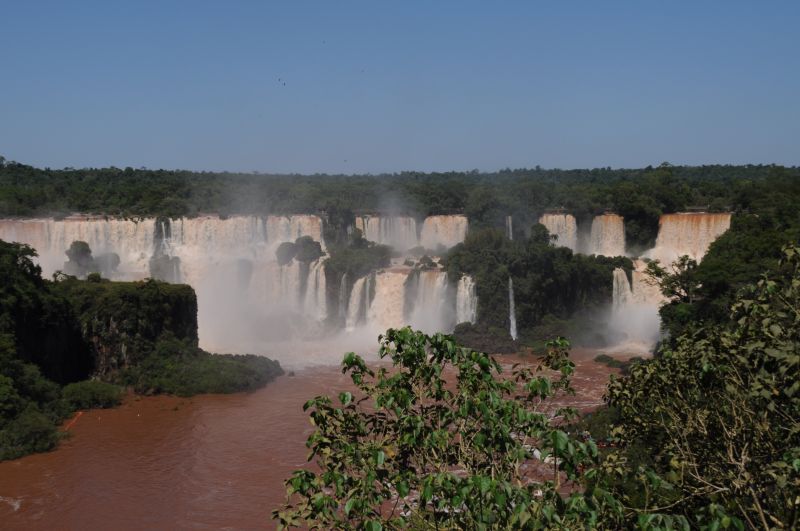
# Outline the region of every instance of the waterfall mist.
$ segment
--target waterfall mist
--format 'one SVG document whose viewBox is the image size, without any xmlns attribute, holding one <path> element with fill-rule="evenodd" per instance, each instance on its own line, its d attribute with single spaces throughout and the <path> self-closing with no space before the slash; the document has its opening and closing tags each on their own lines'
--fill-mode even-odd
<svg viewBox="0 0 800 531">
<path fill-rule="evenodd" d="M 447 249 L 464 240 L 469 224 L 465 215 L 439 215 L 420 219 L 407 215 L 407 209 L 397 207 L 384 214 L 359 215 L 354 222 L 368 240 L 395 246 L 395 253 L 389 266 L 356 278 L 328 275 L 325 264 L 328 254 L 323 235 L 323 219 L 317 215 L 201 217 L 172 220 L 120 219 L 76 215 L 61 219 L 0 219 L 0 239 L 23 242 L 35 247 L 45 277 L 65 267 L 65 251 L 73 241 L 87 241 L 96 258 L 106 253 L 118 255 L 118 267 L 104 275 L 117 280 L 139 280 L 150 277 L 193 285 L 198 297 L 198 321 L 201 346 L 214 352 L 253 353 L 274 356 L 289 366 L 311 363 L 338 363 L 344 350 L 373 351 L 377 335 L 387 328 L 409 324 L 428 332 L 451 332 L 458 322 L 477 322 L 479 307 L 474 278 L 449 278 L 439 259 Z M 645 262 L 637 259 L 630 279 L 621 268 L 613 274 L 613 304 L 604 315 L 605 336 L 614 338 L 624 350 L 646 352 L 659 337 L 658 307 L 664 300 L 659 292 L 644 276 Z M 644 254 L 648 258 L 659 258 L 665 265 L 684 253 L 701 260 L 711 242 L 730 227 L 730 214 L 691 213 L 662 215 L 656 246 Z M 584 252 L 611 256 L 625 254 L 624 221 L 619 215 L 605 214 L 594 218 Z M 557 238 L 555 244 L 575 249 L 580 246 L 575 218 L 568 213 L 543 214 L 538 220 Z M 291 256 L 279 263 L 276 251 L 282 244 L 293 243 L 302 236 L 317 242 L 322 256 Z M 517 338 L 513 279 L 508 277 L 509 335 Z M 406 252 L 422 245 L 430 261 Z M 505 219 L 508 238 L 513 238 L 513 218 Z"/>
</svg>

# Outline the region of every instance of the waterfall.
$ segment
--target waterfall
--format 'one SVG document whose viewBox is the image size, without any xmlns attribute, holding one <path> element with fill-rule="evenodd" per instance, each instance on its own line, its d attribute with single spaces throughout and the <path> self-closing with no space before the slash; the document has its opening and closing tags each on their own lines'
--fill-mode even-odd
<svg viewBox="0 0 800 531">
<path fill-rule="evenodd" d="M 359 323 L 361 319 L 362 312 L 361 312 L 364 301 L 366 277 L 361 277 L 354 282 L 350 295 L 346 318 L 346 331 L 353 331 Z"/>
<path fill-rule="evenodd" d="M 318 321 L 324 321 L 327 317 L 326 290 L 326 281 L 324 265 L 324 259 L 320 258 L 310 264 L 306 285 L 303 309 L 304 314 L 310 316 Z"/>
<path fill-rule="evenodd" d="M 515 311 L 515 306 L 513 286 L 513 281 L 510 275 L 508 281 L 509 309 L 509 315 L 510 327 L 509 329 L 511 338 L 516 341 L 517 339 L 517 327 Z"/>
<path fill-rule="evenodd" d="M 67 258 L 65 253 L 73 241 L 85 241 L 90 247 L 95 257 L 107 253 L 116 253 L 121 261 L 114 279 L 125 280 L 141 279 L 149 275 L 149 259 L 153 253 L 155 228 L 155 219 L 130 220 L 80 216 L 73 216 L 61 220 L 47 219 L 28 219 L 0 220 L 0 239 L 27 244 L 35 248 L 39 256 L 37 260 L 43 271 L 43 276 L 48 277 L 57 270 L 61 270 Z"/>
<path fill-rule="evenodd" d="M 512 216 L 508 215 L 505 219 L 506 233 L 509 240 L 513 240 L 513 223 Z"/>
<path fill-rule="evenodd" d="M 658 312 L 659 306 L 663 299 L 657 287 L 649 283 L 644 272 L 646 265 L 645 261 L 635 260 L 631 283 L 625 270 L 617 267 L 613 272 L 613 296 L 612 309 L 609 321 L 609 331 L 613 338 L 616 351 L 637 354 L 648 354 L 660 335 L 660 318 Z"/>
<path fill-rule="evenodd" d="M 420 239 L 420 244 L 426 249 L 436 250 L 440 247 L 449 248 L 463 241 L 466 236 L 468 225 L 468 221 L 465 215 L 440 215 L 438 216 L 430 216 L 425 219 L 422 227 Z"/>
<path fill-rule="evenodd" d="M 341 279 L 339 288 L 338 301 L 338 317 L 340 321 L 346 318 L 347 306 L 348 299 L 347 284 L 347 273 L 344 273 Z"/>
<path fill-rule="evenodd" d="M 613 305 L 615 312 L 629 303 L 632 298 L 632 289 L 626 271 L 621 268 L 615 268 L 613 272 Z"/>
<path fill-rule="evenodd" d="M 468 322 L 475 324 L 477 316 L 477 296 L 474 281 L 471 276 L 465 275 L 459 279 L 457 288 L 456 303 L 456 323 Z"/>
<path fill-rule="evenodd" d="M 171 257 L 179 259 L 182 280 L 195 287 L 198 299 L 198 317 L 201 344 L 223 350 L 243 350 L 229 345 L 237 345 L 249 338 L 265 338 L 259 341 L 316 333 L 318 327 L 310 326 L 327 318 L 324 257 L 306 265 L 294 260 L 282 266 L 277 263 L 275 251 L 282 242 L 294 242 L 298 237 L 309 236 L 322 244 L 322 220 L 317 216 L 293 215 L 289 216 L 232 216 L 225 218 L 206 216 L 173 220 L 161 232 L 169 235 L 162 247 Z M 250 272 L 241 290 L 230 289 L 244 280 L 241 274 L 243 266 Z"/>
<path fill-rule="evenodd" d="M 415 219 L 411 217 L 401 216 L 386 217 L 366 215 L 356 217 L 355 222 L 356 228 L 362 231 L 364 238 L 377 243 L 391 246 L 395 249 L 402 252 L 419 245 L 419 239 L 417 235 L 417 224 Z"/>
<path fill-rule="evenodd" d="M 448 281 L 446 272 L 439 270 L 424 270 L 413 273 L 415 282 L 407 282 L 405 288 L 410 291 L 404 299 L 413 301 L 412 308 L 406 308 L 406 314 L 409 324 L 415 328 L 431 333 L 450 330 L 455 323 Z"/>
<path fill-rule="evenodd" d="M 569 248 L 575 252 L 577 249 L 577 224 L 574 216 L 569 214 L 544 214 L 539 219 L 539 223 L 545 226 L 550 234 L 557 236 L 555 245 Z"/>
<path fill-rule="evenodd" d="M 625 256 L 625 238 L 624 221 L 622 217 L 615 214 L 603 214 L 605 215 L 595 216 L 592 223 L 589 247 L 586 254 L 591 254 L 607 256 Z"/>
<path fill-rule="evenodd" d="M 375 293 L 374 298 L 369 305 L 367 312 L 367 323 L 372 330 L 383 331 L 389 328 L 396 328 L 404 326 L 405 322 L 404 316 L 405 284 L 408 275 L 407 271 L 386 270 L 376 274 L 374 287 Z"/>
<path fill-rule="evenodd" d="M 268 216 L 266 220 L 266 238 L 275 248 L 279 243 L 286 242 L 293 242 L 298 238 L 304 236 L 309 236 L 316 241 L 320 242 L 322 249 L 325 250 L 325 244 L 323 236 L 322 224 L 322 220 L 319 216 L 313 215 L 291 215 L 289 216 Z"/>
<path fill-rule="evenodd" d="M 662 215 L 659 222 L 659 230 L 655 246 L 648 254 L 649 257 L 660 260 L 664 265 L 668 265 L 682 255 L 687 255 L 696 260 L 701 260 L 714 240 L 727 231 L 730 226 L 731 213 L 677 213 Z"/>
<path fill-rule="evenodd" d="M 445 271 L 439 268 L 423 270 L 401 265 L 357 279 L 341 276 L 337 308 L 327 306 L 325 256 L 306 264 L 293 259 L 281 266 L 274 253 L 279 245 L 305 235 L 322 241 L 322 220 L 314 215 L 271 216 L 232 216 L 224 218 L 208 215 L 193 218 L 128 220 L 80 217 L 61 219 L 0 220 L 0 238 L 31 244 L 40 254 L 38 260 L 47 275 L 64 266 L 65 252 L 74 239 L 88 242 L 96 256 L 106 252 L 117 252 L 121 260 L 119 279 L 140 279 L 148 276 L 189 283 L 197 292 L 200 345 L 207 349 L 232 352 L 255 352 L 268 342 L 315 336 L 323 332 L 319 325 L 336 311 L 348 331 L 362 326 L 379 331 L 409 323 L 429 332 L 451 332 L 457 321 L 475 322 L 477 303 L 474 280 L 467 276 L 450 285 Z M 401 248 L 415 246 L 419 243 L 415 218 L 364 216 L 355 220 L 369 238 Z M 440 250 L 462 241 L 468 228 L 465 216 L 432 216 L 423 223 L 422 234 L 428 246 Z"/>
</svg>

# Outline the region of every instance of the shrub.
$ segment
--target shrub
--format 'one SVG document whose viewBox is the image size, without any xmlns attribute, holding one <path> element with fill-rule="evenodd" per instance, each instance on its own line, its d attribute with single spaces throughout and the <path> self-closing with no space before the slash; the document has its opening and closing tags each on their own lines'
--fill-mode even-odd
<svg viewBox="0 0 800 531">
<path fill-rule="evenodd" d="M 122 397 L 122 389 L 115 385 L 109 383 L 93 380 L 87 380 L 66 385 L 63 389 L 63 399 L 74 409 L 109 408 L 120 404 Z"/>
</svg>

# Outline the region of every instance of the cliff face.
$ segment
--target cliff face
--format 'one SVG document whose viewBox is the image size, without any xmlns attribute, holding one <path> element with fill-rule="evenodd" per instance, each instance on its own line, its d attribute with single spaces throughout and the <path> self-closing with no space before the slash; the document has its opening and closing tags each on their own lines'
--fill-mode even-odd
<svg viewBox="0 0 800 531">
<path fill-rule="evenodd" d="M 99 282 L 67 280 L 53 284 L 53 290 L 67 300 L 71 305 L 86 347 L 93 361 L 93 376 L 107 377 L 116 371 L 136 364 L 153 351 L 156 343 L 162 338 L 173 337 L 193 347 L 197 347 L 197 298 L 191 286 L 170 284 L 153 280 L 134 282 Z"/>
</svg>

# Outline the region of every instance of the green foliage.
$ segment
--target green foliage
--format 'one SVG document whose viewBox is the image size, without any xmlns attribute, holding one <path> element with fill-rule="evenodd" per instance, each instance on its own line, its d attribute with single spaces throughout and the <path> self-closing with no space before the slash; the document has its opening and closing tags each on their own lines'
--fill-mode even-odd
<svg viewBox="0 0 800 531">
<path fill-rule="evenodd" d="M 286 482 L 288 499 L 284 507 L 272 513 L 282 527 L 306 526 L 315 529 L 397 529 L 404 528 L 459 529 L 494 529 L 615 528 L 622 509 L 605 491 L 589 483 L 599 456 L 595 443 L 576 440 L 550 421 L 553 414 L 572 419 L 574 410 L 552 406 L 551 398 L 572 391 L 569 383 L 574 367 L 567 357 L 568 343 L 562 339 L 550 343 L 546 357 L 536 370 L 516 366 L 509 375 L 502 375 L 500 365 L 490 356 L 457 346 L 450 337 L 439 334 L 430 337 L 406 328 L 381 335 L 380 357 L 391 359 L 392 368 L 370 369 L 360 357 L 352 353 L 345 356 L 343 367 L 359 391 L 339 393 L 338 400 L 322 395 L 306 402 L 315 430 L 307 441 L 314 470 L 298 470 Z M 538 462 L 543 468 L 542 477 L 531 478 L 523 469 Z M 563 481 L 573 482 L 568 495 L 560 491 Z M 554 380 L 539 372 L 546 368 L 557 372 Z"/>
<path fill-rule="evenodd" d="M 17 357 L 12 336 L 0 333 L 0 460 L 13 459 L 34 451 L 45 451 L 54 447 L 59 438 L 55 424 L 69 413 L 69 409 L 60 399 L 60 390 L 58 386 L 43 377 L 35 365 L 21 361 Z"/>
<path fill-rule="evenodd" d="M 121 383 L 132 387 L 137 393 L 152 394 L 165 393 L 186 396 L 205 393 L 229 393 L 253 390 L 263 386 L 277 376 L 284 373 L 277 362 L 261 356 L 249 355 L 218 355 L 205 352 L 188 342 L 179 340 L 173 337 L 165 337 L 158 342 L 154 351 L 137 364 L 122 371 L 117 379 Z"/>
<path fill-rule="evenodd" d="M 610 258 L 573 254 L 569 249 L 552 245 L 545 228 L 537 223 L 528 238 L 521 238 L 511 241 L 498 229 L 484 229 L 470 232 L 464 242 L 454 247 L 446 257 L 446 265 L 450 278 L 459 278 L 463 274 L 469 274 L 475 279 L 478 298 L 478 325 L 485 330 L 493 328 L 507 333 L 509 322 L 508 277 L 512 278 L 514 283 L 517 323 L 522 341 L 532 342 L 568 331 L 571 324 L 567 321 L 579 311 L 587 311 L 611 302 L 613 269 L 622 267 L 630 271 L 633 263 L 627 258 Z"/>
<path fill-rule="evenodd" d="M 154 350 L 156 344 L 163 335 L 169 334 L 197 346 L 197 302 L 194 290 L 189 285 L 178 285 L 152 280 L 136 282 L 86 282 L 68 278 L 52 285 L 53 291 L 68 300 L 83 335 L 88 340 L 94 363 L 93 373 L 102 377 L 109 376 L 118 370 L 137 363 Z"/>
<path fill-rule="evenodd" d="M 612 380 L 608 390 L 609 403 L 620 413 L 614 432 L 625 446 L 645 446 L 652 452 L 653 469 L 630 470 L 631 479 L 641 481 L 640 490 L 648 494 L 635 505 L 643 513 L 667 513 L 685 517 L 690 523 L 699 518 L 713 522 L 762 529 L 797 529 L 800 507 L 800 250 L 792 246 L 784 249 L 784 258 L 772 275 L 743 290 L 736 298 L 726 323 L 692 327 L 654 360 L 632 366 L 626 378 Z"/>
<path fill-rule="evenodd" d="M 25 245 L 0 241 L 0 334 L 10 334 L 19 359 L 39 365 L 48 378 L 63 383 L 85 378 L 91 370 L 92 361 L 86 350 L 79 330 L 74 319 L 70 305 L 65 299 L 52 291 L 52 284 L 41 279 L 41 269 L 32 261 L 36 254 L 33 249 Z"/>
<path fill-rule="evenodd" d="M 58 443 L 60 436 L 52 419 L 40 410 L 36 405 L 31 403 L 16 417 L 3 423 L 0 427 L 0 461 L 8 459 L 14 459 L 33 452 L 42 452 L 50 450 Z"/>
<path fill-rule="evenodd" d="M 122 399 L 122 389 L 116 385 L 96 380 L 87 380 L 66 385 L 62 391 L 63 398 L 72 409 L 109 408 L 120 404 Z"/>
<path fill-rule="evenodd" d="M 72 382 L 63 389 L 45 376 L 64 384 L 92 376 L 117 380 L 144 392 L 166 392 L 187 395 L 203 392 L 227 392 L 255 389 L 282 372 L 277 362 L 254 356 L 215 356 L 197 349 L 196 297 L 191 287 L 149 280 L 144 282 L 118 283 L 104 280 L 94 273 L 86 282 L 61 273 L 55 282 L 42 280 L 39 267 L 32 262 L 35 253 L 29 246 L 0 242 L 0 325 L 0 460 L 17 458 L 28 453 L 52 449 L 59 440 L 58 424 L 76 408 L 109 407 L 120 402 L 120 387 L 99 381 Z M 88 246 L 77 245 L 72 248 L 81 256 L 89 256 Z"/>
</svg>

